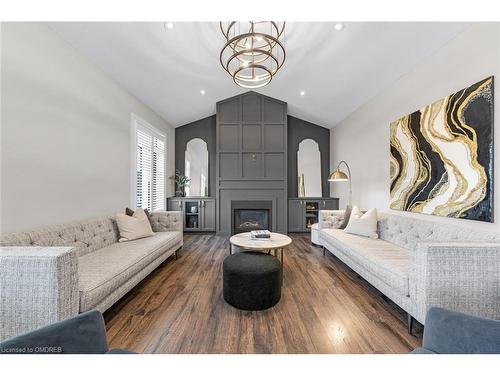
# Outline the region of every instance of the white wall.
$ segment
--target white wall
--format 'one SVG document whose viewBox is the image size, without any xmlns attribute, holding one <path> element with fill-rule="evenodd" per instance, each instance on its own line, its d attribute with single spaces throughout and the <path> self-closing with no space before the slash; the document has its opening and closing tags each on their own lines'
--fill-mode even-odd
<svg viewBox="0 0 500 375">
<path fill-rule="evenodd" d="M 402 77 L 382 93 L 360 108 L 334 128 L 331 133 L 331 170 L 342 158 L 349 163 L 353 174 L 353 202 L 365 209 L 375 207 L 382 211 L 389 211 L 389 124 L 393 121 L 441 98 L 489 76 L 494 75 L 496 88 L 500 79 L 500 24 L 476 24 L 467 29 L 438 51 L 424 60 L 412 71 Z M 500 181 L 495 177 L 495 224 L 487 223 L 393 211 L 395 213 L 461 225 L 470 228 L 500 231 Z M 344 183 L 332 183 L 332 196 L 341 197 L 340 206 L 344 207 L 348 198 L 348 186 Z M 495 152 L 494 175 L 500 177 L 500 131 L 494 131 Z M 500 92 L 496 89 L 495 108 L 498 114 L 500 110 Z M 496 115 L 495 126 L 500 124 Z"/>
<path fill-rule="evenodd" d="M 1 116 L 1 231 L 5 233 L 122 211 L 130 203 L 131 131 L 131 112 L 136 114 L 166 133 L 167 141 L 166 176 L 172 175 L 174 163 L 174 129 L 149 108 L 123 89 L 45 25 L 33 23 L 3 23 L 1 35 L 1 80 L 2 111 Z M 172 185 L 168 179 L 166 195 L 172 195 Z"/>
</svg>

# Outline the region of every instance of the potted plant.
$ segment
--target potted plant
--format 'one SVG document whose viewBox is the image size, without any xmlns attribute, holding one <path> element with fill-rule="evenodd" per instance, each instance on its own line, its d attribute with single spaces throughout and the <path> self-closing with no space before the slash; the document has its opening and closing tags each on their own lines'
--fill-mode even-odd
<svg viewBox="0 0 500 375">
<path fill-rule="evenodd" d="M 170 178 L 174 180 L 176 187 L 175 196 L 178 197 L 183 197 L 184 195 L 184 187 L 189 186 L 190 180 L 187 176 L 183 175 L 179 170 L 175 170 L 175 175 L 170 177 Z"/>
</svg>

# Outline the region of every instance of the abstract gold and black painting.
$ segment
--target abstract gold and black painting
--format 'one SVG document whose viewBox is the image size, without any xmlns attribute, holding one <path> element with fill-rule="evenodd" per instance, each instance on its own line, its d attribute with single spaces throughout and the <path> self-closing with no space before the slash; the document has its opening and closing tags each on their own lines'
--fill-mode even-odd
<svg viewBox="0 0 500 375">
<path fill-rule="evenodd" d="M 437 101 L 391 123 L 390 130 L 390 175 L 391 179 L 390 194 L 390 209 L 491 222 L 493 218 L 493 77 L 489 77 L 458 92 Z"/>
</svg>

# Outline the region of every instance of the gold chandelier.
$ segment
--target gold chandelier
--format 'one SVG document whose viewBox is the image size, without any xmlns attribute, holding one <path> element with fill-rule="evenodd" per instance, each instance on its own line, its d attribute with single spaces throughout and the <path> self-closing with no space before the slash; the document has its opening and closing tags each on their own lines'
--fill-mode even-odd
<svg viewBox="0 0 500 375">
<path fill-rule="evenodd" d="M 273 77 L 276 73 L 283 65 L 286 55 L 284 46 L 282 42 L 284 35 L 285 22 L 264 21 L 256 22 L 249 21 L 245 22 L 232 21 L 230 22 L 220 22 L 220 27 L 226 42 L 220 54 L 220 61 L 222 66 L 231 76 L 234 82 L 241 87 L 253 89 L 265 86 L 270 83 Z"/>
</svg>

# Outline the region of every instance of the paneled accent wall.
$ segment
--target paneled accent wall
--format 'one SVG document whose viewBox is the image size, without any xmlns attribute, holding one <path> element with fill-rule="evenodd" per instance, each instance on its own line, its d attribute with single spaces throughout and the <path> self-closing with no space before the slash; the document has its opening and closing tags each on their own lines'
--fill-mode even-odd
<svg viewBox="0 0 500 375">
<path fill-rule="evenodd" d="M 218 222 L 217 231 L 222 234 L 230 234 L 231 228 L 230 200 L 260 200 L 267 197 L 271 200 L 276 200 L 276 227 L 273 231 L 286 232 L 287 162 L 287 103 L 253 92 L 249 92 L 217 103 L 216 115 L 217 137 L 217 166 L 216 176 L 218 211 Z"/>
</svg>

